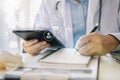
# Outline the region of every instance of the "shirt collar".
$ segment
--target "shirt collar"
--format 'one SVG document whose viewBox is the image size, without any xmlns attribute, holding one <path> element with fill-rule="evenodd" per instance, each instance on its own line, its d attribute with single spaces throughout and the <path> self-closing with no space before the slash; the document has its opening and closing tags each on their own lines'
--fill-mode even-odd
<svg viewBox="0 0 120 80">
<path fill-rule="evenodd" d="M 85 2 L 89 0 L 80 0 L 80 3 L 84 3 Z M 76 0 L 71 0 L 72 2 L 77 3 L 79 2 L 74 1 Z"/>
</svg>

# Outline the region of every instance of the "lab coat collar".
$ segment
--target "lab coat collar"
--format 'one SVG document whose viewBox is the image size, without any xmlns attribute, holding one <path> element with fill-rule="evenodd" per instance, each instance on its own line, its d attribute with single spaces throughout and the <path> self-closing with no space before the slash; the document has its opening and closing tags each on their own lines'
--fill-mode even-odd
<svg viewBox="0 0 120 80">
<path fill-rule="evenodd" d="M 92 9 L 92 14 L 95 14 L 99 9 L 99 0 L 90 0 L 89 3 L 89 7 L 87 8 Z"/>
<path fill-rule="evenodd" d="M 67 34 L 66 39 L 68 41 L 66 46 L 68 47 L 73 46 L 73 38 L 72 25 L 71 17 L 67 17 L 70 16 L 71 16 L 70 6 L 68 2 L 70 1 L 68 0 L 61 0 L 61 4 L 59 8 L 61 9 L 59 9 L 61 13 L 61 17 L 62 16 L 64 23 L 65 21 L 64 27 L 65 25 L 65 30 L 69 30 L 70 31 L 66 31 L 66 36 Z M 72 39 L 69 39 L 70 38 Z"/>
<path fill-rule="evenodd" d="M 93 12 L 91 13 L 93 14 L 97 13 L 95 12 L 99 10 L 99 0 L 89 0 L 89 7 L 87 8 L 92 9 Z M 69 0 L 58 0 L 56 1 L 60 1 L 64 4 Z"/>
<path fill-rule="evenodd" d="M 94 24 L 94 19 L 95 15 L 97 12 L 98 10 L 99 12 L 99 0 L 89 0 L 88 11 L 89 12 L 91 12 L 87 14 L 90 16 L 88 20 L 87 18 L 87 27 L 86 30 L 87 28 L 86 32 L 89 33 L 92 28 L 93 28 L 95 24 Z M 70 8 L 69 7 L 67 4 L 66 6 L 66 4 L 68 0 L 60 0 L 63 6 L 66 7 Z M 70 24 L 71 23 L 71 19 L 67 20 L 69 19 L 66 20 L 65 16 L 66 18 L 66 15 L 64 15 L 65 13 L 63 15 L 64 17 L 64 20 L 69 22 L 70 23 L 68 24 L 72 26 L 72 24 Z M 70 12 L 69 14 L 70 10 L 71 9 L 68 9 L 64 11 L 69 13 L 66 13 L 67 15 L 71 16 Z M 88 21 L 90 20 L 93 21 L 93 22 Z M 92 19 L 91 17 L 92 15 Z M 91 24 L 92 22 L 93 24 Z M 66 8 L 64 8 L 64 9 L 65 9 Z M 89 22 L 90 22 L 90 23 L 89 24 Z"/>
</svg>

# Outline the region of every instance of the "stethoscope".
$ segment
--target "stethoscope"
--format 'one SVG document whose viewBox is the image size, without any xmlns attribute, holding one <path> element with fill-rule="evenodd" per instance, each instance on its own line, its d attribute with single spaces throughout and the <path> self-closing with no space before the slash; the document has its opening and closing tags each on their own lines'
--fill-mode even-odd
<svg viewBox="0 0 120 80">
<path fill-rule="evenodd" d="M 59 4 L 59 3 L 62 1 L 58 0 L 56 3 L 55 9 L 57 12 Z"/>
<path fill-rule="evenodd" d="M 98 31 L 100 31 L 101 20 L 102 10 L 102 0 L 99 0 L 99 13 L 98 22 L 96 23 L 98 26 Z M 58 0 L 56 3 L 55 10 L 58 11 L 60 2 L 62 1 L 60 0 Z"/>
</svg>

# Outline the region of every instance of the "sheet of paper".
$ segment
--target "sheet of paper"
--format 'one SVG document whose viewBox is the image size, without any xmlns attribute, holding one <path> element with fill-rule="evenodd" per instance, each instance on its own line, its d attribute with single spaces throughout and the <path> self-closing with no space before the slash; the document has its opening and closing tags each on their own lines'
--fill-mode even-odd
<svg viewBox="0 0 120 80">
<path fill-rule="evenodd" d="M 45 58 L 41 60 L 40 59 L 40 63 L 43 63 L 41 64 L 45 63 L 51 65 L 49 64 L 63 65 L 69 65 L 74 66 L 72 65 L 76 66 L 74 65 L 81 66 L 87 66 L 90 61 L 91 57 L 92 56 L 86 56 L 82 55 L 77 51 L 75 49 L 69 48 L 65 48 L 61 49 L 58 51 Z"/>
</svg>

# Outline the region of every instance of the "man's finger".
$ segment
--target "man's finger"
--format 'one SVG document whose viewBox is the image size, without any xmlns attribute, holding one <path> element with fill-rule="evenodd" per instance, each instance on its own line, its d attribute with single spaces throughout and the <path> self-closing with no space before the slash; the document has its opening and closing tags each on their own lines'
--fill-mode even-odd
<svg viewBox="0 0 120 80">
<path fill-rule="evenodd" d="M 31 46 L 27 46 L 26 48 L 27 52 L 33 55 L 35 54 L 44 48 L 49 47 L 49 43 L 48 45 L 47 42 L 46 42 L 42 41 L 44 42 L 39 42 Z"/>
<path fill-rule="evenodd" d="M 91 43 L 89 43 L 85 45 L 79 49 L 79 50 L 81 54 L 85 54 L 94 48 L 94 45 Z"/>
<path fill-rule="evenodd" d="M 34 45 L 33 47 L 39 50 L 40 50 L 49 46 L 49 44 L 47 42 L 43 41 L 41 42 L 40 42 Z"/>
<path fill-rule="evenodd" d="M 23 45 L 26 46 L 30 46 L 38 42 L 38 40 L 36 39 L 31 39 L 33 40 L 25 41 L 24 40 Z"/>
<path fill-rule="evenodd" d="M 85 53 L 84 54 L 84 55 L 89 56 L 93 56 L 94 55 L 95 56 L 96 55 L 96 51 L 95 47 Z"/>
<path fill-rule="evenodd" d="M 91 40 L 91 36 L 90 35 L 91 34 L 87 35 L 80 37 L 80 38 L 77 42 L 75 48 L 77 49 L 81 47 L 87 43 Z"/>
</svg>

